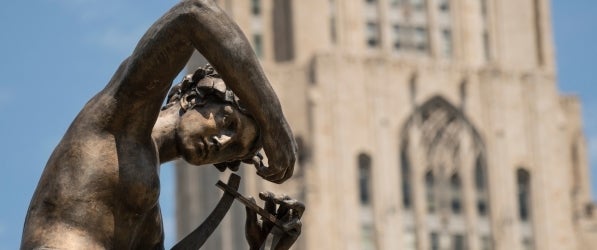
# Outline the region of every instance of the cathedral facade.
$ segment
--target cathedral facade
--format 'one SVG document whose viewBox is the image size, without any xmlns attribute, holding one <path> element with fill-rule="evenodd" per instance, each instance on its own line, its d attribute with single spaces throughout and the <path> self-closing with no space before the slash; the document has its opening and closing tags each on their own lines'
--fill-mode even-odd
<svg viewBox="0 0 597 250">
<path fill-rule="evenodd" d="M 242 193 L 254 196 L 264 190 L 285 193 L 305 202 L 307 209 L 303 218 L 303 234 L 294 249 L 348 249 L 463 250 L 592 249 L 597 243 L 597 221 L 590 192 L 587 150 L 583 133 L 580 102 L 576 97 L 558 93 L 549 0 L 218 0 L 220 6 L 236 20 L 251 42 L 280 98 L 286 115 L 296 136 L 300 151 L 294 177 L 282 185 L 263 182 L 250 165 L 242 169 Z M 179 237 L 184 236 L 200 223 L 215 205 L 220 194 L 213 185 L 221 175 L 212 167 L 190 167 L 180 163 L 177 169 L 177 226 Z M 247 249 L 244 240 L 244 208 L 236 205 L 204 249 Z M 191 64 L 191 69 L 203 63 L 198 55 Z"/>
</svg>

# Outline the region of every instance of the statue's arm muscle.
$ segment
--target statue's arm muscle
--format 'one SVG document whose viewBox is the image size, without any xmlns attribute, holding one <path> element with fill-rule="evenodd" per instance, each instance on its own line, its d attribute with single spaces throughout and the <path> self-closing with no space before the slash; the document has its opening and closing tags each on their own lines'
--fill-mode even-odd
<svg viewBox="0 0 597 250">
<path fill-rule="evenodd" d="M 281 182 L 291 177 L 296 155 L 296 144 L 289 126 L 283 114 L 280 103 L 247 39 L 237 25 L 211 0 L 185 0 L 175 6 L 150 27 L 128 59 L 123 62 L 108 87 L 116 90 L 114 96 L 121 106 L 115 114 L 120 115 L 113 121 L 121 126 L 127 126 L 139 129 L 144 126 L 149 134 L 159 113 L 159 108 L 173 80 L 182 69 L 195 47 L 216 68 L 226 83 L 240 98 L 259 124 L 262 133 L 263 145 L 271 166 L 260 170 L 259 174 L 271 181 Z"/>
<path fill-rule="evenodd" d="M 217 69 L 227 83 L 243 101 L 261 125 L 267 125 L 283 116 L 279 102 L 264 73 L 248 41 L 238 26 L 211 0 L 187 0 L 179 3 L 171 9 L 152 25 L 140 40 L 131 56 L 124 61 L 106 88 L 106 92 L 114 96 L 122 107 L 114 114 L 122 119 L 129 117 L 156 119 L 161 105 L 174 78 L 181 71 L 195 49 L 202 53 L 213 66 Z"/>
<path fill-rule="evenodd" d="M 191 27 L 199 27 L 190 29 L 191 40 L 194 45 L 219 72 L 226 83 L 239 97 L 257 121 L 261 129 L 263 147 L 267 156 L 270 167 L 258 169 L 258 174 L 270 181 L 278 183 L 285 181 L 292 176 L 296 155 L 297 148 L 290 128 L 283 114 L 280 103 L 262 69 L 255 54 L 246 38 L 242 33 L 237 25 L 209 0 L 203 1 L 192 1 L 193 5 L 191 19 Z"/>
<path fill-rule="evenodd" d="M 193 48 L 192 44 L 185 34 L 185 28 L 188 18 L 186 12 L 188 8 L 184 1 L 172 8 L 151 26 L 143 36 L 130 56 L 124 60 L 106 87 L 96 98 L 105 95 L 113 97 L 115 105 L 110 110 L 112 118 L 109 126 L 116 131 L 128 128 L 141 133 L 150 133 L 156 120 L 163 101 L 175 77 L 182 69 L 192 54 Z"/>
</svg>

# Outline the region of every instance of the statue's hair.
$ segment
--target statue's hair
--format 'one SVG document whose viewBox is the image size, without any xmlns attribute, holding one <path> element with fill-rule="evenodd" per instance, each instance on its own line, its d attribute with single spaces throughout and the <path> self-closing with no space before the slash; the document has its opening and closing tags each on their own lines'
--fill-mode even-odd
<svg viewBox="0 0 597 250">
<path fill-rule="evenodd" d="M 207 64 L 206 66 L 200 67 L 192 74 L 186 75 L 181 82 L 172 87 L 167 97 L 166 108 L 178 103 L 180 104 L 183 111 L 190 109 L 198 105 L 201 106 L 210 101 L 218 101 L 231 104 L 241 111 L 242 113 L 252 117 L 250 113 L 243 107 L 238 98 L 231 89 L 229 89 L 215 69 L 211 65 Z"/>
<path fill-rule="evenodd" d="M 209 102 L 218 102 L 231 104 L 242 113 L 252 118 L 253 117 L 242 105 L 238 98 L 231 89 L 229 89 L 215 69 L 208 63 L 205 67 L 200 67 L 192 74 L 186 75 L 181 82 L 172 87 L 167 97 L 165 109 L 177 104 L 181 106 L 181 110 L 184 112 L 197 106 L 201 107 Z M 261 148 L 260 132 L 258 127 L 256 139 L 252 144 L 248 155 L 241 157 L 243 159 L 214 164 L 220 171 L 224 171 L 226 167 L 236 171 L 241 161 L 247 161 L 256 156 Z"/>
</svg>

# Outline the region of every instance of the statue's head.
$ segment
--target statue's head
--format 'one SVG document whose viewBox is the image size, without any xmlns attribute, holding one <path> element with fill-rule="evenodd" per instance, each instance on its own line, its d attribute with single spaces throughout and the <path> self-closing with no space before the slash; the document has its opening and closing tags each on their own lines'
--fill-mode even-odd
<svg viewBox="0 0 597 250">
<path fill-rule="evenodd" d="M 259 129 L 255 121 L 243 106 L 239 99 L 226 85 L 219 75 L 211 66 L 207 65 L 198 69 L 192 74 L 185 76 L 181 82 L 173 87 L 168 96 L 165 108 L 179 107 L 180 118 L 176 127 L 176 137 L 178 150 L 186 161 L 195 165 L 215 163 L 216 167 L 222 171 L 227 167 L 235 170 L 242 160 L 252 158 L 261 147 L 259 135 Z"/>
</svg>

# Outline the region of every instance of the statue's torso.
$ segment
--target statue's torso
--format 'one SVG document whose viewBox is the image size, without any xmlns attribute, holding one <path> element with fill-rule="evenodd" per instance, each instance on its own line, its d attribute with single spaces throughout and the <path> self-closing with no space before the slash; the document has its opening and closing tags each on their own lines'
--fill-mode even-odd
<svg viewBox="0 0 597 250">
<path fill-rule="evenodd" d="M 72 244 L 84 243 L 80 246 L 72 246 L 73 250 L 84 245 L 86 250 L 95 244 L 99 248 L 127 249 L 135 248 L 140 238 L 150 237 L 142 241 L 160 241 L 162 232 L 158 203 L 159 190 L 158 163 L 157 152 L 151 138 L 134 138 L 124 135 L 120 136 L 105 132 L 97 132 L 71 127 L 61 142 L 56 148 L 47 164 L 31 202 L 25 224 L 22 248 L 45 247 L 71 248 Z M 155 221 L 148 224 L 144 220 Z M 146 227 L 155 227 L 149 231 Z"/>
</svg>

